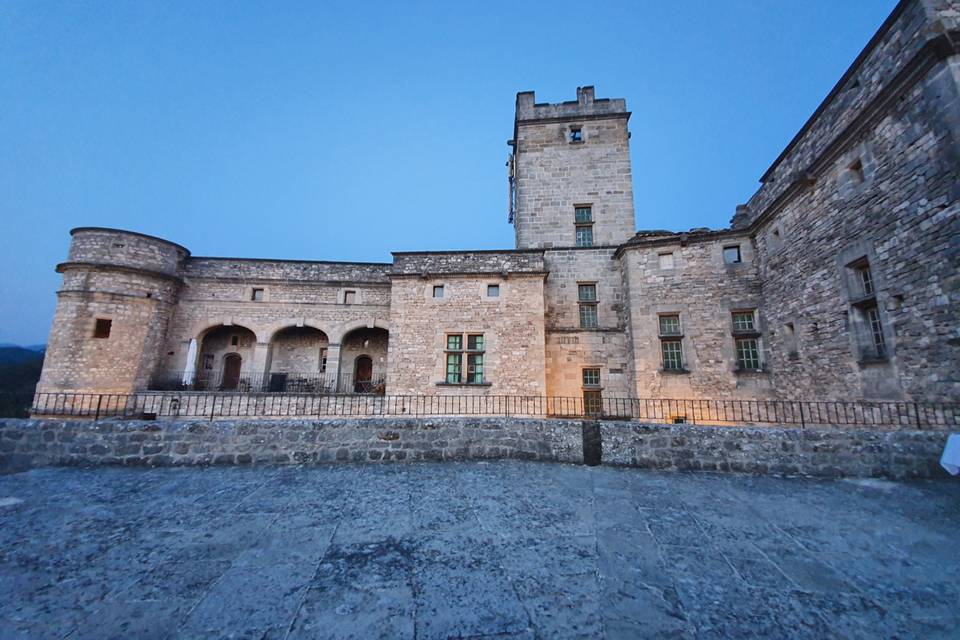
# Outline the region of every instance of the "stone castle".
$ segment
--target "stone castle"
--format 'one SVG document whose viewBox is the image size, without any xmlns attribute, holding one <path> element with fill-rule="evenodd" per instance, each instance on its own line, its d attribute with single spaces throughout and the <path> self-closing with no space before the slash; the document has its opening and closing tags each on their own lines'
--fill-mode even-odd
<svg viewBox="0 0 960 640">
<path fill-rule="evenodd" d="M 960 6 L 957 0 L 903 0 L 762 178 L 760 187 L 724 230 L 636 231 L 626 101 L 596 98 L 593 87 L 578 88 L 576 101 L 540 105 L 532 92 L 518 93 L 509 161 L 510 216 L 517 242 L 514 250 L 396 252 L 390 264 L 200 257 L 174 242 L 127 231 L 85 227 L 74 229 L 68 259 L 56 268 L 64 276 L 38 391 L 118 393 L 155 389 L 428 395 L 548 395 L 581 399 L 588 407 L 604 398 L 717 398 L 957 400 L 960 392 Z"/>
</svg>

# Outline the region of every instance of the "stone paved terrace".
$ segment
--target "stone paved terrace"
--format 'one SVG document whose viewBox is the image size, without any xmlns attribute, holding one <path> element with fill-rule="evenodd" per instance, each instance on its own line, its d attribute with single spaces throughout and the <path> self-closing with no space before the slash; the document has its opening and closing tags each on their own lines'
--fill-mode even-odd
<svg viewBox="0 0 960 640">
<path fill-rule="evenodd" d="M 960 621 L 960 482 L 828 481 L 703 474 L 665 474 L 634 470 L 517 462 L 292 467 L 156 469 L 39 469 L 0 478 L 0 638 L 451 638 L 649 638 L 955 638 Z"/>
</svg>

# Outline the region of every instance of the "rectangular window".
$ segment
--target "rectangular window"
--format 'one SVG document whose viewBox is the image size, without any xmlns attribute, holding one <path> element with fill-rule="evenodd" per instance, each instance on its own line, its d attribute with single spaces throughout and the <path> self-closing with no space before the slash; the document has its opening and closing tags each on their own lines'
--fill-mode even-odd
<svg viewBox="0 0 960 640">
<path fill-rule="evenodd" d="M 596 284 L 578 284 L 579 317 L 581 328 L 598 328 L 597 298 Z"/>
<path fill-rule="evenodd" d="M 598 323 L 597 308 L 595 304 L 581 304 L 579 309 L 580 327 L 583 328 L 598 328 Z"/>
<path fill-rule="evenodd" d="M 737 364 L 739 370 L 761 370 L 761 365 L 758 338 L 737 338 L 735 341 Z"/>
<path fill-rule="evenodd" d="M 866 316 L 868 323 L 874 353 L 875 357 L 882 358 L 886 356 L 886 348 L 882 325 L 877 307 L 873 306 L 866 309 Z"/>
<path fill-rule="evenodd" d="M 253 288 L 251 292 L 251 301 L 263 301 L 264 297 L 264 288 Z"/>
<path fill-rule="evenodd" d="M 320 351 L 319 361 L 320 359 L 319 368 L 319 373 L 325 373 L 327 369 L 327 355 L 328 351 L 326 348 L 322 348 Z"/>
<path fill-rule="evenodd" d="M 603 413 L 602 392 L 595 390 L 584 390 L 583 393 L 584 411 L 585 415 L 600 415 Z"/>
<path fill-rule="evenodd" d="M 593 247 L 593 224 L 578 224 L 576 227 L 576 247 Z"/>
<path fill-rule="evenodd" d="M 488 284 L 487 287 L 487 297 L 499 297 L 500 293 L 500 286 L 497 284 Z"/>
<path fill-rule="evenodd" d="M 597 302 L 596 284 L 578 284 L 578 300 L 581 302 Z"/>
<path fill-rule="evenodd" d="M 571 127 L 569 136 L 570 142 L 582 142 L 582 128 L 578 126 L 576 127 Z"/>
<path fill-rule="evenodd" d="M 448 334 L 446 338 L 445 369 L 445 381 L 450 384 L 484 384 L 484 355 L 485 343 L 483 334 L 467 334 L 466 343 L 466 350 L 464 350 L 463 334 Z M 466 373 L 463 369 L 464 359 L 466 355 Z"/>
<path fill-rule="evenodd" d="M 214 366 L 215 358 L 214 354 L 204 354 L 202 362 L 203 362 L 202 366 L 203 370 L 208 371 L 213 370 Z"/>
<path fill-rule="evenodd" d="M 793 322 L 789 322 L 784 325 L 784 344 L 790 359 L 798 359 L 798 345 L 795 326 Z"/>
<path fill-rule="evenodd" d="M 741 262 L 741 256 L 740 245 L 733 245 L 731 246 L 727 246 L 723 248 L 723 256 L 725 264 L 736 264 Z"/>
<path fill-rule="evenodd" d="M 736 332 L 756 332 L 755 319 L 755 315 L 754 311 L 740 311 L 732 313 L 733 330 Z"/>
<path fill-rule="evenodd" d="M 659 318 L 659 336 L 677 336 L 681 335 L 680 319 L 679 315 L 661 315 Z"/>
<path fill-rule="evenodd" d="M 232 335 L 230 341 L 230 345 L 233 346 L 238 346 L 239 344 L 239 336 L 237 335 Z"/>
<path fill-rule="evenodd" d="M 94 338 L 103 339 L 109 338 L 112 330 L 112 320 L 110 319 L 96 318 L 93 336 Z"/>
<path fill-rule="evenodd" d="M 672 252 L 658 254 L 658 261 L 660 269 L 674 269 L 674 256 Z"/>
<path fill-rule="evenodd" d="M 593 222 L 592 211 L 592 206 L 577 206 L 575 209 L 575 222 L 580 224 Z"/>
<path fill-rule="evenodd" d="M 871 296 L 875 293 L 871 270 L 870 269 L 869 264 L 864 264 L 854 268 L 857 278 L 857 283 L 859 287 L 860 294 L 863 296 Z"/>
<path fill-rule="evenodd" d="M 584 368 L 582 371 L 582 379 L 584 387 L 600 387 L 600 368 Z"/>
<path fill-rule="evenodd" d="M 662 340 L 661 345 L 663 369 L 666 371 L 683 371 L 683 367 L 682 344 L 681 340 Z"/>
<path fill-rule="evenodd" d="M 457 384 L 461 382 L 462 360 L 462 354 L 458 353 L 448 353 L 446 357 L 446 382 L 452 384 Z"/>
<path fill-rule="evenodd" d="M 344 304 L 356 304 L 356 291 L 352 290 L 344 291 Z"/>
<path fill-rule="evenodd" d="M 434 285 L 433 288 L 433 298 L 444 298 L 444 285 Z"/>
</svg>

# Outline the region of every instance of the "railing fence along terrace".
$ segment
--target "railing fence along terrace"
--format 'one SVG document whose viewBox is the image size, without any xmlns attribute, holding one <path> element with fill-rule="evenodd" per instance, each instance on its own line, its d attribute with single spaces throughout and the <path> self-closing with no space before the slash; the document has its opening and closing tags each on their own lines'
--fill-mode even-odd
<svg viewBox="0 0 960 640">
<path fill-rule="evenodd" d="M 104 418 L 194 418 L 281 417 L 448 416 L 501 416 L 627 419 L 663 423 L 683 423 L 713 425 L 733 425 L 858 426 L 948 430 L 960 427 L 960 403 L 877 402 L 865 401 L 707 400 L 610 398 L 584 400 L 580 397 L 481 395 L 406 396 L 395 395 L 331 394 L 163 392 L 145 391 L 129 394 L 40 393 L 35 394 L 31 412 L 35 416 L 99 419 Z"/>
<path fill-rule="evenodd" d="M 259 393 L 310 393 L 321 394 L 376 393 L 383 394 L 385 386 L 385 374 L 373 371 L 368 379 L 358 379 L 355 373 L 347 372 L 340 374 L 285 372 L 254 373 L 242 372 L 232 376 L 221 371 L 212 372 L 208 371 L 191 374 L 173 371 L 166 371 L 152 377 L 148 389 L 158 391 L 193 391 Z"/>
</svg>

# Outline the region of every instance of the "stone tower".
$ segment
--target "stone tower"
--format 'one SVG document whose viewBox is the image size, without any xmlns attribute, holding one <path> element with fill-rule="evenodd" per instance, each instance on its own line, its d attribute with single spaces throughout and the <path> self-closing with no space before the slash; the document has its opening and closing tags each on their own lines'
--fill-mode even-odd
<svg viewBox="0 0 960 640">
<path fill-rule="evenodd" d="M 63 274 L 63 285 L 59 294 L 38 392 L 49 392 L 67 390 L 75 392 L 124 393 L 145 388 L 162 354 L 169 318 L 176 303 L 180 284 L 179 267 L 190 252 L 179 245 L 155 237 L 117 230 L 87 227 L 74 229 L 67 261 L 57 266 L 57 271 Z"/>
<path fill-rule="evenodd" d="M 635 234 L 628 124 L 629 115 L 624 99 L 595 99 L 593 86 L 577 88 L 577 101 L 554 104 L 536 104 L 534 92 L 517 93 L 512 157 L 509 162 L 510 182 L 510 221 L 515 225 L 516 249 L 531 249 L 619 245 Z"/>
</svg>

